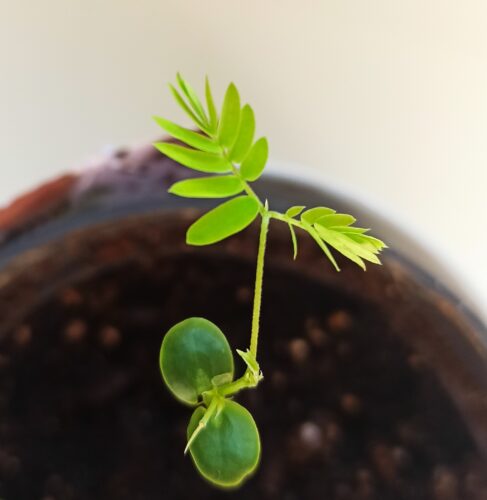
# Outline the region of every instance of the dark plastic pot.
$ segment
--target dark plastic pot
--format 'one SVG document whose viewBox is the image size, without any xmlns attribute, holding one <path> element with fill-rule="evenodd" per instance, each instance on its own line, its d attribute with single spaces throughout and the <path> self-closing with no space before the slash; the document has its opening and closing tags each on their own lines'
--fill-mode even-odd
<svg viewBox="0 0 487 500">
<path fill-rule="evenodd" d="M 175 198 L 167 194 L 166 189 L 171 183 L 191 174 L 153 150 L 151 145 L 120 151 L 79 173 L 67 174 L 19 198 L 0 212 L 0 342 L 31 311 L 55 290 L 103 269 L 106 264 L 100 246 L 103 241 L 103 251 L 110 252 L 110 262 L 130 258 L 133 252 L 150 252 L 150 246 L 142 249 L 131 246 L 110 248 L 109 242 L 112 238 L 141 225 L 159 225 L 169 234 L 180 235 L 178 246 L 171 240 L 158 239 L 158 251 L 170 253 L 186 251 L 182 231 L 198 210 L 210 203 Z M 395 249 L 393 230 L 367 210 L 319 188 L 275 176 L 263 178 L 257 185 L 257 191 L 265 194 L 274 208 L 283 209 L 293 204 L 328 205 L 356 215 L 362 225 L 383 228 L 380 236 L 393 248 L 384 254 L 384 265 L 364 273 L 348 265 L 338 275 L 316 254 L 316 263 L 312 266 L 290 261 L 289 236 L 284 228 L 273 227 L 270 245 L 273 262 L 286 268 L 292 267 L 301 273 L 346 293 L 363 298 L 384 312 L 393 331 L 406 345 L 419 352 L 446 390 L 459 411 L 481 454 L 487 458 L 487 332 L 480 320 L 466 308 L 454 292 L 446 289 L 423 269 Z M 243 255 L 237 240 L 233 240 L 205 251 L 253 259 L 253 254 Z M 303 251 L 313 253 L 312 244 L 302 241 Z M 255 230 L 250 230 L 249 235 L 241 238 L 255 238 Z M 416 248 L 415 242 L 405 242 Z"/>
</svg>

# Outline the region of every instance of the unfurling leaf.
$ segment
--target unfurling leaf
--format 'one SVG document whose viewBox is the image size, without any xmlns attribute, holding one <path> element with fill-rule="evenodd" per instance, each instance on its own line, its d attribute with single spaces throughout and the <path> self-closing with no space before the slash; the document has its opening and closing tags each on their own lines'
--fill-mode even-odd
<svg viewBox="0 0 487 500">
<path fill-rule="evenodd" d="M 203 318 L 189 318 L 173 326 L 164 337 L 160 352 L 160 367 L 163 378 L 167 386 L 177 399 L 187 404 L 196 405 L 202 393 L 213 388 L 212 380 L 218 375 L 230 373 L 232 379 L 234 371 L 233 357 L 227 339 L 218 327 L 211 322 Z"/>
<path fill-rule="evenodd" d="M 161 142 L 159 143 L 155 143 L 154 145 L 159 151 L 175 161 L 187 167 L 198 171 L 210 173 L 226 173 L 231 171 L 231 165 L 226 159 L 219 155 L 202 151 L 199 151 L 174 144 Z"/>
<path fill-rule="evenodd" d="M 182 127 L 172 122 L 161 117 L 154 117 L 154 119 L 159 126 L 164 129 L 167 133 L 173 137 L 198 150 L 222 155 L 221 147 L 209 138 L 192 130 Z"/>
<path fill-rule="evenodd" d="M 227 89 L 224 99 L 218 131 L 218 139 L 220 144 L 225 147 L 230 148 L 234 143 L 238 130 L 240 119 L 240 99 L 238 91 L 234 84 L 232 82 Z"/>
<path fill-rule="evenodd" d="M 301 220 L 311 225 L 313 224 L 320 218 L 327 215 L 334 214 L 335 210 L 325 207 L 315 207 L 317 208 L 312 208 L 308 210 L 301 214 Z"/>
<path fill-rule="evenodd" d="M 360 243 L 364 244 L 368 244 L 370 245 L 378 251 L 381 251 L 382 249 L 387 248 L 387 246 L 384 242 L 377 238 L 364 234 L 350 234 L 349 237 L 354 240 Z"/>
<path fill-rule="evenodd" d="M 222 198 L 236 195 L 243 191 L 242 181 L 237 177 L 233 175 L 223 176 L 205 177 L 185 180 L 177 182 L 170 187 L 169 192 L 182 197 L 207 198 Z"/>
<path fill-rule="evenodd" d="M 230 160 L 239 163 L 245 158 L 252 144 L 255 130 L 255 120 L 252 108 L 247 104 L 242 109 L 239 127 L 236 139 L 230 152 Z"/>
<path fill-rule="evenodd" d="M 255 198 L 247 196 L 241 196 L 230 200 L 222 204 L 205 214 L 190 226 L 187 232 L 187 243 L 193 245 L 206 245 L 218 242 L 246 228 L 256 217 L 259 211 L 259 205 Z"/>
<path fill-rule="evenodd" d="M 286 211 L 285 215 L 288 217 L 293 218 L 300 214 L 305 208 L 305 206 L 292 206 Z"/>
<path fill-rule="evenodd" d="M 262 137 L 256 141 L 247 154 L 241 165 L 240 171 L 243 178 L 249 181 L 254 181 L 258 179 L 262 173 L 266 164 L 268 156 L 268 145 L 266 137 Z"/>
<path fill-rule="evenodd" d="M 361 258 L 353 251 L 349 247 L 346 243 L 345 239 L 346 237 L 341 233 L 335 232 L 320 225 L 316 223 L 315 228 L 321 238 L 328 244 L 334 248 L 339 252 L 354 262 L 358 265 L 365 271 L 365 265 Z"/>
<path fill-rule="evenodd" d="M 241 405 L 233 401 L 226 399 L 218 403 L 222 406 L 209 417 L 207 422 L 199 426 L 206 413 L 204 408 L 199 407 L 194 411 L 187 429 L 187 438 L 192 440 L 189 446 L 190 453 L 196 467 L 204 478 L 222 487 L 230 488 L 238 486 L 255 470 L 259 462 L 261 449 L 259 433 L 252 415 Z M 198 428 L 198 433 L 193 439 L 192 437 Z"/>
<path fill-rule="evenodd" d="M 315 228 L 305 223 L 304 228 L 311 236 L 322 250 L 326 256 L 330 261 L 333 265 L 337 271 L 341 271 L 337 263 L 330 250 L 324 241 L 320 237 L 318 233 Z"/>
<path fill-rule="evenodd" d="M 345 235 L 343 235 L 346 239 L 344 243 L 348 248 L 358 256 L 365 260 L 378 265 L 382 265 L 379 259 L 376 255 L 378 253 L 377 249 L 368 243 L 359 243 L 352 238 Z"/>
</svg>

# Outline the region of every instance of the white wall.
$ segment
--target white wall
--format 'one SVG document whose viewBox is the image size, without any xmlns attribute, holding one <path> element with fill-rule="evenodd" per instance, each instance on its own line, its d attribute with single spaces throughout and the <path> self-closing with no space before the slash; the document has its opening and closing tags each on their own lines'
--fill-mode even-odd
<svg viewBox="0 0 487 500">
<path fill-rule="evenodd" d="M 260 131 L 269 136 L 272 157 L 318 167 L 325 176 L 393 209 L 399 218 L 413 228 L 426 233 L 444 252 L 456 272 L 464 275 L 482 307 L 487 305 L 487 199 L 487 0 L 242 0 L 144 0 L 0 0 L 0 149 L 1 155 L 0 202 L 4 203 L 20 191 L 77 163 L 109 144 L 121 144 L 154 137 L 158 132 L 149 117 L 156 113 L 175 118 L 180 116 L 165 87 L 179 69 L 191 82 L 200 82 L 208 72 L 220 96 L 227 82 L 232 78 L 256 111 Z"/>
</svg>

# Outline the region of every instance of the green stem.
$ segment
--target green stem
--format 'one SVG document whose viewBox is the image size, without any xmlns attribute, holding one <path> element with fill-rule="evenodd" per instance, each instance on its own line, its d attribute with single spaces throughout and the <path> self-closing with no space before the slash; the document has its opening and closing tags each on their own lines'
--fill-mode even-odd
<svg viewBox="0 0 487 500">
<path fill-rule="evenodd" d="M 230 383 L 218 387 L 218 392 L 221 396 L 225 396 L 227 397 L 232 396 L 237 393 L 241 390 L 251 387 L 255 387 L 256 384 L 251 382 L 248 377 L 246 371 L 243 376 Z"/>
<path fill-rule="evenodd" d="M 262 218 L 260 231 L 258 252 L 257 259 L 254 295 L 251 332 L 250 345 L 249 350 L 256 362 L 257 353 L 262 295 L 265 255 L 268 229 L 270 217 L 266 202 L 262 207 Z M 236 380 L 218 387 L 218 392 L 221 396 L 228 397 L 232 396 L 243 389 L 256 387 L 262 378 L 262 374 L 254 372 L 248 368 L 242 376 Z"/>
<path fill-rule="evenodd" d="M 262 297 L 262 292 L 264 268 L 264 260 L 266 247 L 268 227 L 270 218 L 266 207 L 264 213 L 262 216 L 257 259 L 255 284 L 251 334 L 250 345 L 250 351 L 256 360 L 257 354 L 258 340 L 260 321 L 260 316 Z"/>
</svg>

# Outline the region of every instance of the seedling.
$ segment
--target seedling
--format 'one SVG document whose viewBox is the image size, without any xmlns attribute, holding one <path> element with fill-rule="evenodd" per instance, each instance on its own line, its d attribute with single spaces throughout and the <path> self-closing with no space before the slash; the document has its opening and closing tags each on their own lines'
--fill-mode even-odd
<svg viewBox="0 0 487 500">
<path fill-rule="evenodd" d="M 190 226 L 186 235 L 186 244 L 199 246 L 213 244 L 244 230 L 256 219 L 260 219 L 260 228 L 249 349 L 236 351 L 248 367 L 243 375 L 235 379 L 233 355 L 226 337 L 216 325 L 203 318 L 189 318 L 172 327 L 164 337 L 160 352 L 160 369 L 166 385 L 179 401 L 195 408 L 188 425 L 185 452 L 189 451 L 196 467 L 203 477 L 215 485 L 225 488 L 237 487 L 254 472 L 259 462 L 261 447 L 259 433 L 252 415 L 232 398 L 241 390 L 256 387 L 263 378 L 257 358 L 264 265 L 268 228 L 271 220 L 279 221 L 289 226 L 294 260 L 299 252 L 295 229 L 303 230 L 314 239 L 336 270 L 340 270 L 330 248 L 343 255 L 365 270 L 365 261 L 380 265 L 378 255 L 386 246 L 382 241 L 367 234 L 369 229 L 354 226 L 355 218 L 326 207 L 292 206 L 284 213 L 271 210 L 267 201 L 263 202 L 250 185 L 262 175 L 268 156 L 268 144 L 265 136 L 254 141 L 255 127 L 254 112 L 248 104 L 241 105 L 239 93 L 233 83 L 228 86 L 220 113 L 215 106 L 208 79 L 205 83 L 205 107 L 191 86 L 178 74 L 177 78 L 178 88 L 170 86 L 176 101 L 194 123 L 198 131 L 190 130 L 158 116 L 154 119 L 167 133 L 185 145 L 162 142 L 154 144 L 159 151 L 188 168 L 211 175 L 176 182 L 168 191 L 174 195 L 196 198 L 231 198 L 203 215 Z"/>
</svg>

